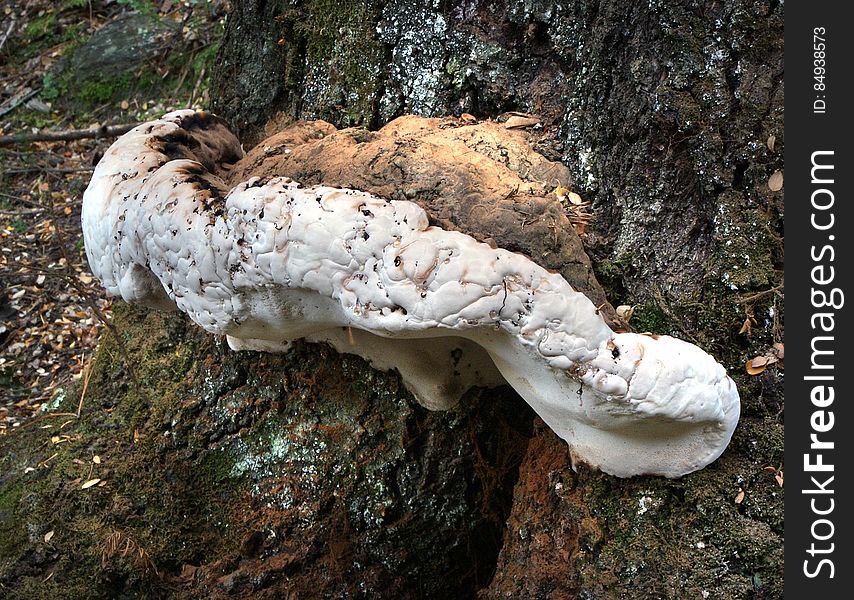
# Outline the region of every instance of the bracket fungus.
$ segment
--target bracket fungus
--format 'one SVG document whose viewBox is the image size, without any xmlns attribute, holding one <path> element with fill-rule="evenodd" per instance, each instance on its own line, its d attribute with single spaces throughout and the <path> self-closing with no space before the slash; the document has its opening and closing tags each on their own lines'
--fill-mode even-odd
<svg viewBox="0 0 854 600">
<path fill-rule="evenodd" d="M 418 401 L 431 409 L 450 407 L 468 387 L 509 383 L 570 447 L 573 458 L 617 476 L 651 474 L 678 477 L 704 467 L 724 452 L 739 418 L 740 404 L 736 387 L 722 366 L 697 346 L 669 337 L 613 332 L 593 303 L 561 277 L 520 254 L 480 242 L 467 234 L 430 225 L 426 211 L 411 201 L 386 199 L 363 191 L 320 185 L 305 187 L 286 177 L 250 178 L 229 189 L 221 176 L 243 155 L 239 142 L 222 120 L 208 113 L 183 110 L 135 128 L 115 142 L 100 161 L 84 196 L 82 222 L 90 268 L 112 295 L 157 307 L 176 307 L 210 333 L 226 335 L 231 348 L 282 352 L 296 339 L 328 342 L 339 350 L 364 356 L 380 369 L 396 368 Z"/>
</svg>

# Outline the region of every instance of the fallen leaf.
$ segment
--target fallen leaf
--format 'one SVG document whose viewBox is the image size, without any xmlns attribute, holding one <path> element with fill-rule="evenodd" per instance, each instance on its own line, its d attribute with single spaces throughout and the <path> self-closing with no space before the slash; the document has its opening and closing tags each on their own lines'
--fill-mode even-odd
<svg viewBox="0 0 854 600">
<path fill-rule="evenodd" d="M 768 182 L 768 186 L 770 190 L 775 192 L 780 191 L 783 187 L 784 178 L 783 171 L 777 170 L 769 177 Z"/>
<path fill-rule="evenodd" d="M 97 464 L 101 464 L 101 459 L 99 455 L 94 455 L 93 458 L 93 463 Z"/>
<path fill-rule="evenodd" d="M 780 487 L 784 487 L 784 477 L 782 472 L 778 472 L 775 476 L 775 479 Z"/>
<path fill-rule="evenodd" d="M 752 325 L 751 318 L 747 317 L 738 333 L 743 334 L 750 336 L 751 334 Z"/>
<path fill-rule="evenodd" d="M 93 277 L 87 274 L 83 273 L 82 273 L 78 275 L 78 279 L 83 283 L 87 285 L 93 282 Z"/>
<path fill-rule="evenodd" d="M 751 361 L 751 367 L 757 368 L 765 366 L 769 364 L 769 360 L 767 356 L 756 356 Z"/>
<path fill-rule="evenodd" d="M 66 215 L 71 215 L 72 211 L 72 208 L 67 206 L 63 209 L 63 213 Z"/>
<path fill-rule="evenodd" d="M 767 142 L 767 146 L 769 150 L 769 151 L 773 152 L 775 147 L 776 137 L 776 136 L 772 134 L 768 137 Z"/>
<path fill-rule="evenodd" d="M 101 478 L 95 478 L 87 481 L 82 484 L 81 489 L 87 489 L 101 482 Z"/>
<path fill-rule="evenodd" d="M 740 488 L 738 493 L 735 498 L 735 503 L 737 504 L 741 504 L 745 498 L 745 494 L 744 490 Z"/>
<path fill-rule="evenodd" d="M 44 542 L 46 542 L 46 543 L 50 541 L 54 535 L 54 530 L 51 530 L 44 535 Z"/>
<path fill-rule="evenodd" d="M 758 366 L 755 366 L 751 363 L 756 359 L 751 359 L 746 362 L 746 370 L 749 375 L 757 375 L 762 373 L 766 369 L 766 365 L 767 361 Z"/>
<path fill-rule="evenodd" d="M 129 103 L 127 100 L 123 100 L 120 105 L 120 108 L 123 110 L 127 110 L 129 107 Z"/>
<path fill-rule="evenodd" d="M 579 205 L 583 203 L 583 200 L 580 195 L 574 192 L 569 192 L 566 196 L 570 203 L 574 205 Z"/>
</svg>

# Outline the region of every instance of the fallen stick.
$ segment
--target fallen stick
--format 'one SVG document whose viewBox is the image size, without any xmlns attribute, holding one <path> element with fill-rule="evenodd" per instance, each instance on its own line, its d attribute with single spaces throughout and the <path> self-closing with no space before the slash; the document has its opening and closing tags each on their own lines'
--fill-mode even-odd
<svg viewBox="0 0 854 600">
<path fill-rule="evenodd" d="M 0 108 L 0 116 L 3 116 L 12 111 L 20 105 L 27 101 L 41 92 L 41 88 L 36 88 L 12 97 L 7 104 Z"/>
<path fill-rule="evenodd" d="M 5 33 L 0 41 L 0 49 L 2 49 L 6 42 L 6 41 L 10 34 L 16 23 L 14 17 L 10 22 L 8 27 Z"/>
<path fill-rule="evenodd" d="M 117 137 L 127 132 L 138 125 L 140 123 L 128 123 L 130 124 L 107 125 L 79 130 L 69 130 L 50 132 L 43 132 L 27 134 L 19 134 L 4 136 L 0 136 L 0 146 L 2 146 L 41 141 L 70 141 L 74 140 L 107 137 Z"/>
</svg>

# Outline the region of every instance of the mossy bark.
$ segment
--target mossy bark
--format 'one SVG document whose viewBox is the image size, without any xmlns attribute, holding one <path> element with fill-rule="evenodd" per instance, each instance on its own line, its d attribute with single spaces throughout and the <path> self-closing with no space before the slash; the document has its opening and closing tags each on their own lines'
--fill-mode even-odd
<svg viewBox="0 0 854 600">
<path fill-rule="evenodd" d="M 323 117 L 339 126 L 362 124 L 374 128 L 408 111 L 431 116 L 468 112 L 484 119 L 512 109 L 535 113 L 544 119 L 536 149 L 572 170 L 575 188 L 596 212 L 584 241 L 612 304 L 638 304 L 632 326 L 696 341 L 729 368 L 741 391 L 743 415 L 730 447 L 714 465 L 680 480 L 641 477 L 624 480 L 570 467 L 565 445 L 537 421 L 524 403 L 507 389 L 472 394 L 450 413 L 430 413 L 415 405 L 394 374 L 375 373 L 360 359 L 339 356 L 322 346 L 297 345 L 288 355 L 234 354 L 177 316 L 117 306 L 115 324 L 123 344 L 106 335 L 92 368 L 81 419 L 47 416 L 0 440 L 0 592 L 11 598 L 167 597 L 426 598 L 782 598 L 783 487 L 777 482 L 783 454 L 782 375 L 776 366 L 753 378 L 744 373 L 744 361 L 782 340 L 782 194 L 767 187 L 767 176 L 783 167 L 783 4 L 743 0 L 711 2 L 413 2 L 405 0 L 343 3 L 246 0 L 234 3 L 214 78 L 214 109 L 237 125 L 247 146 L 261 138 L 270 119 Z M 75 412 L 83 388 L 78 383 L 57 410 Z M 83 491 L 81 483 L 94 477 L 105 481 Z"/>
<path fill-rule="evenodd" d="M 469 597 L 490 580 L 512 500 L 511 492 L 531 429 L 533 413 L 509 388 L 470 394 L 456 410 L 435 414 L 417 405 L 394 374 L 377 373 L 358 357 L 337 355 L 325 346 L 299 344 L 286 355 L 234 353 L 178 316 L 118 305 L 114 309 L 114 328 L 122 342 L 107 336 L 95 357 L 80 419 L 59 414 L 76 410 L 83 387 L 78 384 L 52 412 L 0 441 L 4 457 L 0 493 L 0 586 L 7 598 L 275 598 L 288 594 L 297 598 Z M 100 478 L 101 482 L 83 489 L 83 483 Z"/>
<path fill-rule="evenodd" d="M 574 174 L 573 188 L 592 203 L 596 215 L 584 242 L 611 303 L 636 305 L 633 328 L 690 339 L 711 352 L 730 369 L 741 390 L 744 416 L 729 450 L 713 467 L 679 481 L 636 479 L 626 482 L 590 473 L 572 474 L 561 443 L 544 430 L 529 445 L 495 577 L 484 596 L 549 597 L 704 597 L 704 593 L 736 598 L 782 596 L 783 491 L 775 476 L 782 460 L 782 371 L 774 367 L 753 378 L 744 373 L 744 362 L 782 340 L 782 192 L 769 190 L 767 178 L 783 166 L 783 4 L 748 1 L 641 3 L 612 0 L 581 2 L 426 3 L 392 0 L 363 3 L 335 14 L 347 32 L 324 46 L 304 27 L 284 45 L 325 47 L 325 54 L 301 55 L 301 73 L 287 88 L 289 104 L 257 96 L 254 114 L 231 110 L 235 91 L 227 82 L 215 87 L 215 109 L 239 121 L 246 140 L 258 140 L 268 119 L 281 111 L 298 118 L 324 118 L 339 126 L 362 123 L 374 128 L 404 113 L 438 116 L 468 112 L 485 119 L 513 109 L 538 114 L 545 124 L 535 146 L 549 158 L 561 160 Z M 313 20 L 321 13 L 313 1 L 263 4 L 287 28 L 297 19 Z M 349 62 L 358 45 L 372 47 L 360 66 L 336 77 L 321 64 Z M 223 49 L 224 56 L 259 42 L 233 35 L 239 22 L 231 21 Z M 326 100 L 350 98 L 357 89 L 359 102 L 344 105 L 347 117 Z M 290 69 L 282 63 L 263 76 L 274 79 Z M 384 49 L 385 62 L 376 70 L 377 43 Z M 307 78 L 309 72 L 329 73 L 327 79 Z M 513 524 L 530 523 L 528 536 Z"/>
</svg>

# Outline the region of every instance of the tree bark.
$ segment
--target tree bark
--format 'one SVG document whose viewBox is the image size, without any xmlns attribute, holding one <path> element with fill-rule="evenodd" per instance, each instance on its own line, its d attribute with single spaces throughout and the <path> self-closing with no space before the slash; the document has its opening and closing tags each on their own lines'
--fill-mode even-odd
<svg viewBox="0 0 854 600">
<path fill-rule="evenodd" d="M 269 42 L 270 32 L 252 25 L 264 15 L 276 15 L 281 51 L 265 72 L 245 71 L 283 85 L 277 95 L 257 95 L 232 72 L 214 82 L 215 109 L 236 123 L 249 143 L 271 132 L 284 114 L 301 119 L 322 118 L 338 126 L 363 125 L 373 129 L 407 112 L 429 116 L 470 114 L 489 119 L 511 110 L 536 114 L 544 125 L 535 147 L 549 158 L 562 161 L 573 174 L 572 188 L 593 204 L 595 216 L 583 241 L 612 303 L 636 305 L 633 327 L 688 339 L 704 347 L 730 368 L 742 392 L 743 418 L 730 449 L 714 466 L 677 482 L 639 479 L 624 481 L 570 470 L 563 444 L 547 431 L 539 429 L 524 460 L 495 575 L 482 597 L 652 597 L 696 597 L 705 592 L 736 598 L 782 596 L 782 492 L 771 473 L 782 461 L 782 388 L 777 370 L 750 378 L 742 372 L 744 361 L 782 340 L 782 293 L 761 294 L 782 284 L 782 191 L 770 191 L 767 177 L 783 166 L 783 5 L 777 2 L 724 1 L 663 3 L 589 2 L 422 3 L 394 0 L 340 4 L 327 30 L 317 26 L 326 15 L 324 2 L 244 3 L 240 17 L 230 20 L 220 56 L 229 57 Z M 745 320 L 752 319 L 750 334 L 739 333 Z"/>
<path fill-rule="evenodd" d="M 290 598 L 783 598 L 783 386 L 778 366 L 748 377 L 743 364 L 782 340 L 782 193 L 767 186 L 769 175 L 783 168 L 783 4 L 775 1 L 633 2 L 615 0 L 471 2 L 249 0 L 233 3 L 212 83 L 213 109 L 236 126 L 247 149 L 294 119 L 325 119 L 340 128 L 357 125 L 375 129 L 403 114 L 497 118 L 508 110 L 534 114 L 543 124 L 529 135 L 536 150 L 569 168 L 574 181 L 560 181 L 591 203 L 594 217 L 581 238 L 610 303 L 635 305 L 632 328 L 689 339 L 726 365 L 742 393 L 742 417 L 729 449 L 712 466 L 677 480 L 648 477 L 620 479 L 572 466 L 565 446 L 508 387 L 472 392 L 452 411 L 431 413 L 417 405 L 394 373 L 378 373 L 357 357 L 337 355 L 327 346 L 299 343 L 286 355 L 234 353 L 178 316 L 117 305 L 113 322 L 122 343 L 106 338 L 92 366 L 84 410 L 72 436 L 48 444 L 36 426 L 0 443 L 0 586 L 15 598 L 31 597 L 33 589 L 67 597 Z M 79 385 L 56 403 L 55 411 L 74 411 L 83 391 Z M 36 447 L 46 466 L 25 472 Z M 142 390 L 130 383 L 129 364 Z M 81 490 L 93 476 L 103 482 Z"/>
</svg>

